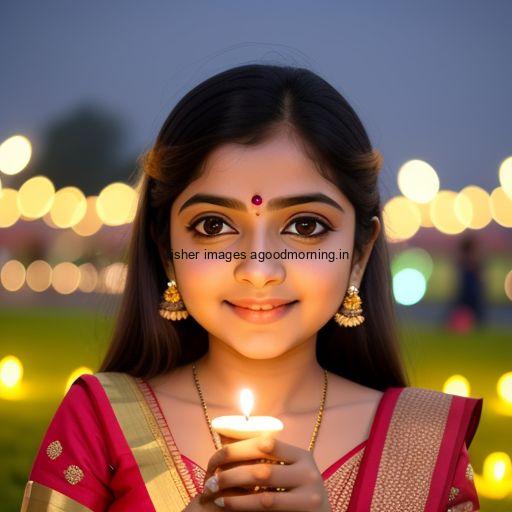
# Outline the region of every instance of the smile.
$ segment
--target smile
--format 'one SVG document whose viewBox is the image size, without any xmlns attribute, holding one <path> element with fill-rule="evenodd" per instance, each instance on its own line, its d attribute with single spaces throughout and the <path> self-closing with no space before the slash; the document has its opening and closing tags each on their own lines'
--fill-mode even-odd
<svg viewBox="0 0 512 512">
<path fill-rule="evenodd" d="M 233 304 L 228 301 L 224 301 L 235 314 L 245 320 L 254 323 L 269 323 L 280 319 L 292 310 L 298 301 L 294 301 L 289 303 L 277 306 L 273 306 L 269 304 L 255 305 L 249 305 L 245 307 L 238 306 Z"/>
</svg>

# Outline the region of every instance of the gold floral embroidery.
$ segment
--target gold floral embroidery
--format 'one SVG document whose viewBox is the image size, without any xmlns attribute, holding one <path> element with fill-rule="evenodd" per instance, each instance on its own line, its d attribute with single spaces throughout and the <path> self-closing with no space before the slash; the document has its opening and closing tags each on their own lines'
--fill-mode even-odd
<svg viewBox="0 0 512 512">
<path fill-rule="evenodd" d="M 81 468 L 75 465 L 70 465 L 64 472 L 65 477 L 68 482 L 73 485 L 77 484 L 79 482 L 83 479 L 84 475 L 84 474 Z"/>
<path fill-rule="evenodd" d="M 474 472 L 471 463 L 468 463 L 465 474 L 467 479 L 470 481 L 473 481 L 474 477 Z"/>
<path fill-rule="evenodd" d="M 454 501 L 460 490 L 456 487 L 451 487 L 449 497 L 449 502 L 450 502 Z"/>
<path fill-rule="evenodd" d="M 57 440 L 52 442 L 47 446 L 46 452 L 48 457 L 52 460 L 54 460 L 61 455 L 63 448 L 60 442 L 60 441 Z"/>
<path fill-rule="evenodd" d="M 460 504 L 454 506 L 447 509 L 447 512 L 473 512 L 474 510 L 473 504 L 471 501 L 467 501 Z"/>
</svg>

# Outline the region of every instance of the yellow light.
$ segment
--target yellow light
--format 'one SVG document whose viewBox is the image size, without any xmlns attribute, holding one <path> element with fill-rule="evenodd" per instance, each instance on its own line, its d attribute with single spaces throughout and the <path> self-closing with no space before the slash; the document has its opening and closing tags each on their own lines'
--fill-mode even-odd
<svg viewBox="0 0 512 512">
<path fill-rule="evenodd" d="M 102 226 L 102 222 L 98 215 L 96 207 L 97 196 L 88 196 L 86 200 L 87 204 L 86 212 L 84 216 L 81 221 L 71 228 L 79 235 L 85 237 L 90 236 L 96 233 Z"/>
<path fill-rule="evenodd" d="M 435 196 L 439 189 L 439 179 L 435 170 L 427 162 L 416 159 L 407 162 L 401 167 L 398 173 L 398 186 L 403 195 L 413 201 L 420 203 L 429 203 Z"/>
<path fill-rule="evenodd" d="M 508 197 L 512 198 L 512 157 L 507 157 L 501 164 L 499 170 L 499 179 L 501 186 Z"/>
<path fill-rule="evenodd" d="M 25 268 L 22 263 L 16 260 L 8 260 L 3 266 L 0 272 L 0 281 L 3 287 L 7 290 L 12 292 L 17 291 L 22 287 L 25 281 L 25 277 L 26 273 Z"/>
<path fill-rule="evenodd" d="M 384 207 L 383 213 L 383 217 L 386 236 L 390 242 L 398 242 L 412 237 L 419 229 L 421 222 L 421 214 L 419 208 L 414 202 L 407 198 L 402 196 L 398 196 L 389 200 Z"/>
<path fill-rule="evenodd" d="M 493 452 L 486 457 L 483 464 L 483 475 L 484 479 L 498 483 L 509 479 L 512 475 L 512 465 L 510 457 L 506 452 Z"/>
<path fill-rule="evenodd" d="M 512 198 L 505 193 L 502 187 L 498 187 L 493 190 L 490 197 L 492 217 L 495 221 L 502 226 L 507 227 L 512 227 Z"/>
<path fill-rule="evenodd" d="M 115 226 L 121 225 L 133 221 L 134 212 L 136 208 L 137 196 L 133 188 L 124 183 L 116 182 L 105 187 L 100 193 L 97 199 L 96 206 L 97 212 L 99 217 L 106 225 Z"/>
<path fill-rule="evenodd" d="M 55 194 L 55 189 L 53 184 L 46 176 L 36 176 L 26 181 L 20 188 L 18 192 L 17 203 L 20 212 L 27 217 L 38 218 L 46 214 L 52 206 Z"/>
<path fill-rule="evenodd" d="M 78 287 L 80 291 L 86 293 L 90 293 L 94 291 L 97 287 L 98 283 L 98 273 L 95 267 L 90 263 L 84 263 L 78 267 L 80 271 L 80 279 Z"/>
<path fill-rule="evenodd" d="M 441 190 L 431 202 L 430 213 L 431 218 L 434 225 L 438 230 L 446 234 L 455 234 L 462 233 L 471 220 L 471 204 L 468 198 L 464 196 L 459 196 L 456 192 L 448 190 Z"/>
<path fill-rule="evenodd" d="M 76 379 L 82 375 L 87 374 L 93 374 L 93 372 L 90 368 L 85 366 L 81 366 L 73 371 L 68 378 L 66 383 L 65 388 L 64 394 L 67 394 L 68 391 L 71 386 Z"/>
<path fill-rule="evenodd" d="M 9 188 L 4 188 L 0 196 L 0 228 L 6 228 L 11 226 L 17 222 L 20 217 L 20 212 L 17 205 L 17 191 L 13 189 Z"/>
<path fill-rule="evenodd" d="M 100 282 L 97 290 L 105 293 L 118 294 L 123 292 L 126 282 L 127 268 L 126 264 L 119 262 L 107 266 L 101 270 L 100 277 Z"/>
<path fill-rule="evenodd" d="M 36 292 L 42 292 L 46 290 L 50 287 L 52 276 L 52 268 L 46 261 L 40 260 L 35 260 L 27 267 L 26 274 L 26 283 L 30 289 Z"/>
<path fill-rule="evenodd" d="M 512 404 L 512 371 L 504 374 L 500 377 L 497 383 L 497 392 L 500 399 L 509 404 Z"/>
<path fill-rule="evenodd" d="M 461 396 L 468 397 L 470 394 L 470 384 L 468 380 L 463 376 L 458 374 L 450 377 L 446 380 L 443 386 L 443 392 L 446 393 Z"/>
<path fill-rule="evenodd" d="M 51 219 L 55 225 L 61 228 L 68 228 L 77 224 L 84 218 L 87 210 L 87 202 L 85 197 L 81 190 L 75 187 L 64 187 L 56 192 L 50 212 Z"/>
<path fill-rule="evenodd" d="M 504 283 L 504 286 L 505 292 L 508 298 L 512 301 L 512 270 L 507 273 Z"/>
<path fill-rule="evenodd" d="M 15 135 L 5 140 L 0 146 L 0 171 L 9 175 L 15 175 L 24 169 L 30 161 L 32 150 L 30 141 L 25 137 L 21 135 Z"/>
<path fill-rule="evenodd" d="M 10 356 L 6 356 L 0 360 L 0 384 L 8 388 L 12 388 L 21 382 L 23 374 L 23 366 L 19 358 L 13 355 L 8 355 Z"/>
<path fill-rule="evenodd" d="M 489 194 L 483 189 L 480 187 L 471 185 L 462 189 L 459 194 L 461 196 L 465 196 L 471 203 L 473 215 L 468 225 L 469 228 L 476 229 L 480 229 L 488 225 L 492 219 Z"/>
<path fill-rule="evenodd" d="M 64 262 L 54 266 L 52 277 L 52 286 L 58 293 L 65 294 L 73 293 L 77 289 L 80 278 L 80 272 L 77 266 L 69 262 Z"/>
<path fill-rule="evenodd" d="M 420 212 L 421 219 L 420 226 L 429 228 L 434 227 L 430 217 L 430 208 L 431 202 L 427 202 L 429 203 L 416 203 L 417 206 Z"/>
</svg>

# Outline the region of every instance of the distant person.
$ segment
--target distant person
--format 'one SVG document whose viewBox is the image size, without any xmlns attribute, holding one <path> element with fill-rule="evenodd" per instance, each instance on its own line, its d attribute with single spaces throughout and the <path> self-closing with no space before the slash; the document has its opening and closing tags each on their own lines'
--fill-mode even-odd
<svg viewBox="0 0 512 512">
<path fill-rule="evenodd" d="M 476 239 L 474 235 L 468 233 L 459 243 L 456 262 L 457 268 L 457 288 L 455 296 L 450 309 L 449 320 L 449 325 L 453 330 L 460 331 L 467 331 L 477 326 L 481 326 L 485 319 L 485 294 L 482 276 L 482 262 Z"/>
</svg>

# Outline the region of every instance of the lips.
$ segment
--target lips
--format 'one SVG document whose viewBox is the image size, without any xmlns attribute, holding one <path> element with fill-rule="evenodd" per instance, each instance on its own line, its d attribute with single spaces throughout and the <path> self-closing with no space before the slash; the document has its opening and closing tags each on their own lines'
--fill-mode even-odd
<svg viewBox="0 0 512 512">
<path fill-rule="evenodd" d="M 263 324 L 273 322 L 278 320 L 289 313 L 291 311 L 295 309 L 295 305 L 299 301 L 285 302 L 281 300 L 281 304 L 267 310 L 252 310 L 246 307 L 240 306 L 227 301 L 225 301 L 231 311 L 235 313 L 239 318 L 252 323 Z"/>
<path fill-rule="evenodd" d="M 247 298 L 237 299 L 238 300 L 226 301 L 233 305 L 244 308 L 251 309 L 251 306 L 267 309 L 269 309 L 267 306 L 277 307 L 295 302 L 298 302 L 287 299 L 277 298 L 257 299 Z"/>
</svg>

